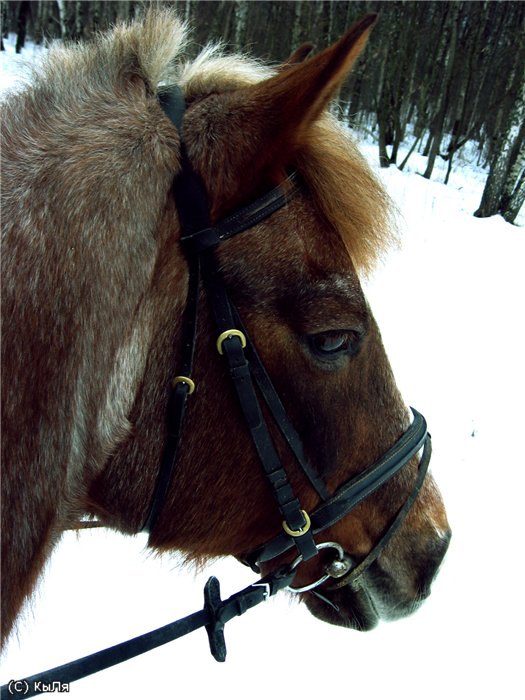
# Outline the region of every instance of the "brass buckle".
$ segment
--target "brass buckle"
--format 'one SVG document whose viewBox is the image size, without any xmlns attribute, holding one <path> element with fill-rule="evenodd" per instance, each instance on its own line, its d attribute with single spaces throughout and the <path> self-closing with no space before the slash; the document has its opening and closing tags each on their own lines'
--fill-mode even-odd
<svg viewBox="0 0 525 700">
<path fill-rule="evenodd" d="M 305 521 L 305 525 L 297 530 L 291 529 L 288 524 L 284 519 L 282 522 L 282 526 L 285 533 L 293 537 L 299 537 L 304 534 L 308 532 L 311 526 L 311 521 L 307 511 L 301 510 L 303 516 Z"/>
<path fill-rule="evenodd" d="M 233 337 L 237 337 L 241 340 L 241 344 L 242 348 L 245 348 L 247 343 L 245 335 L 241 331 L 237 329 L 229 329 L 220 334 L 217 340 L 216 345 L 219 354 L 224 355 L 222 346 L 224 341 L 229 338 Z"/>
<path fill-rule="evenodd" d="M 175 389 L 176 384 L 183 383 L 188 386 L 188 395 L 192 394 L 195 390 L 195 383 L 191 378 L 181 375 L 175 377 L 172 381 L 172 385 Z"/>
</svg>

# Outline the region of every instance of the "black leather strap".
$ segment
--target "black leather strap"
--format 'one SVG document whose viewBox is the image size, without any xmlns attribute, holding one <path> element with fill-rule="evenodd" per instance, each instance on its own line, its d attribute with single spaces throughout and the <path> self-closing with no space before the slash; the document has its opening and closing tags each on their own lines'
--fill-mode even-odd
<svg viewBox="0 0 525 700">
<path fill-rule="evenodd" d="M 320 504 L 310 515 L 314 535 L 323 531 L 343 518 L 359 504 L 390 479 L 413 458 L 429 438 L 425 419 L 419 412 L 412 408 L 414 419 L 410 426 L 393 447 L 371 466 L 359 475 L 342 486 L 327 500 Z M 284 532 L 253 552 L 242 556 L 242 561 L 258 572 L 260 564 L 267 562 L 288 551 L 293 547 L 293 540 Z"/>
<path fill-rule="evenodd" d="M 172 85 L 160 92 L 158 96 L 159 103 L 166 115 L 172 122 L 180 133 L 182 127 L 182 123 L 186 107 L 185 99 L 181 88 L 177 85 Z"/>
<path fill-rule="evenodd" d="M 16 685 L 8 684 L 1 687 L 1 699 L 33 697 L 47 691 L 53 687 L 58 688 L 64 683 L 70 683 L 133 658 L 184 636 L 202 627 L 206 627 L 212 654 L 217 661 L 224 661 L 226 657 L 226 648 L 224 640 L 224 627 L 226 623 L 266 600 L 290 584 L 295 574 L 282 570 L 262 579 L 233 595 L 225 601 L 221 600 L 218 580 L 214 577 L 210 578 L 205 587 L 204 598 L 204 609 L 152 631 L 95 653 L 24 679 Z"/>
<path fill-rule="evenodd" d="M 223 341 L 222 348 L 245 421 L 254 445 L 284 521 L 292 530 L 299 531 L 307 525 L 303 511 L 290 483 L 277 452 L 262 412 L 252 376 L 252 368 L 239 338 L 233 335 Z M 212 251 L 201 254 L 204 283 L 215 320 L 218 335 L 237 327 L 237 318 L 220 274 Z M 294 544 L 305 561 L 318 555 L 312 533 L 309 529 L 305 533 L 292 538 Z M 252 346 L 251 339 L 246 335 L 246 344 Z"/>
<path fill-rule="evenodd" d="M 412 424 L 396 443 L 378 460 L 372 466 L 340 488 L 329 500 L 321 504 L 312 514 L 312 520 L 315 529 L 326 529 L 337 522 L 360 503 L 388 481 L 414 457 L 424 444 L 428 436 L 427 425 L 424 417 L 416 409 L 411 408 L 414 418 Z"/>
<path fill-rule="evenodd" d="M 305 454 L 301 439 L 288 417 L 286 411 L 259 355 L 253 342 L 249 340 L 247 344 L 246 353 L 251 369 L 252 375 L 261 393 L 272 416 L 305 475 L 322 500 L 328 499 L 330 494 L 324 482 L 316 469 L 308 460 Z M 232 305 L 237 327 L 244 333 L 248 340 L 250 337 L 236 309 Z"/>
<path fill-rule="evenodd" d="M 161 511 L 174 476 L 179 445 L 182 433 L 188 398 L 192 390 L 188 382 L 180 381 L 171 387 L 166 416 L 167 426 L 167 432 L 163 455 L 151 501 L 149 512 L 142 528 L 143 531 L 151 532 Z M 200 286 L 200 260 L 196 258 L 189 264 L 189 275 L 187 300 L 182 329 L 182 349 L 179 375 L 191 379 L 193 374 L 193 365 L 198 314 L 198 301 Z M 172 383 L 175 377 L 171 377 Z"/>
<path fill-rule="evenodd" d="M 276 187 L 258 199 L 212 226 L 207 226 L 192 233 L 185 231 L 182 240 L 184 248 L 191 255 L 199 254 L 244 231 L 256 225 L 284 206 L 299 190 L 299 179 L 297 174 L 293 173 L 280 185 Z"/>
<path fill-rule="evenodd" d="M 371 565 L 380 555 L 386 547 L 405 519 L 413 505 L 420 491 L 427 473 L 431 455 L 431 438 L 428 433 L 425 440 L 423 451 L 420 461 L 416 481 L 410 494 L 380 538 L 364 559 L 345 576 L 328 586 L 328 590 L 338 589 L 345 586 L 349 586 L 354 590 L 358 590 L 361 586 L 361 580 L 363 575 Z"/>
</svg>

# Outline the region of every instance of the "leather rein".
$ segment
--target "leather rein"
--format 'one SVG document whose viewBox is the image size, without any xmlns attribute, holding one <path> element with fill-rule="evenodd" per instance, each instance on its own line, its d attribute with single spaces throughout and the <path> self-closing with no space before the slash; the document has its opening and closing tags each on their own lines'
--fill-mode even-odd
<svg viewBox="0 0 525 700">
<path fill-rule="evenodd" d="M 182 171 L 175 179 L 173 189 L 182 232 L 180 240 L 188 261 L 189 275 L 187 302 L 183 320 L 182 354 L 179 374 L 173 379 L 167 412 L 168 433 L 161 465 L 143 530 L 152 533 L 175 475 L 177 452 L 182 433 L 187 402 L 196 388 L 192 378 L 196 336 L 199 289 L 203 286 L 210 302 L 217 329 L 217 349 L 226 362 L 246 425 L 282 517 L 282 532 L 256 550 L 242 556 L 241 560 L 259 574 L 261 566 L 294 549 L 295 559 L 225 600 L 221 600 L 219 582 L 214 576 L 209 579 L 204 590 L 204 609 L 158 629 L 104 650 L 17 682 L 21 690 L 9 683 L 1 687 L 1 697 L 29 697 L 51 690 L 50 684 L 66 684 L 134 657 L 202 627 L 206 628 L 212 654 L 217 661 L 225 661 L 224 624 L 284 589 L 299 593 L 307 591 L 335 607 L 317 588 L 330 581 L 328 588 L 350 587 L 357 591 L 363 575 L 381 553 L 403 522 L 417 497 L 424 481 L 431 455 L 431 443 L 424 417 L 413 408 L 413 422 L 395 444 L 372 465 L 331 494 L 319 473 L 307 460 L 300 437 L 290 422 L 277 392 L 229 295 L 220 273 L 214 251 L 222 242 L 250 229 L 286 205 L 301 189 L 297 174 L 290 175 L 285 182 L 251 203 L 215 224 L 211 224 L 206 189 L 193 169 L 180 135 Z M 404 467 L 421 449 L 418 471 L 412 491 L 363 561 L 355 562 L 337 542 L 316 542 L 314 537 L 342 519 Z M 320 497 L 320 504 L 309 514 L 302 508 L 280 460 L 261 407 L 261 398 L 308 481 Z M 291 587 L 297 567 L 327 548 L 335 555 L 318 580 L 300 588 Z M 186 104 L 181 89 L 173 85 L 159 96 L 161 106 L 181 135 Z"/>
</svg>

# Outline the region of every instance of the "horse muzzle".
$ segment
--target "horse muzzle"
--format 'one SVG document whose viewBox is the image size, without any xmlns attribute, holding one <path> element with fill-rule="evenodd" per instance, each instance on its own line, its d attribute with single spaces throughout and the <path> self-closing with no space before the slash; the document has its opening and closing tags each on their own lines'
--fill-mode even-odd
<svg viewBox="0 0 525 700">
<path fill-rule="evenodd" d="M 398 559 L 389 556 L 388 549 L 360 574 L 358 564 L 352 563 L 348 573 L 338 578 L 329 578 L 318 587 L 302 591 L 305 604 L 314 616 L 329 623 L 362 631 L 372 630 L 380 620 L 393 620 L 408 616 L 417 610 L 430 594 L 432 584 L 437 575 L 449 545 L 451 534 L 450 530 L 443 535 L 430 541 L 425 546 L 420 546 L 412 561 L 404 561 L 402 566 L 392 563 Z"/>
</svg>

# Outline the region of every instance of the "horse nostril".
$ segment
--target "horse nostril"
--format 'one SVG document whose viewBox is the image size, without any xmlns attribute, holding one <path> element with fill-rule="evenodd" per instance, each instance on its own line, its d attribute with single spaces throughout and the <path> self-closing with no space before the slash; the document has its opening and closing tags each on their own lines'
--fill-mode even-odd
<svg viewBox="0 0 525 700">
<path fill-rule="evenodd" d="M 418 588 L 418 595 L 421 599 L 425 599 L 430 593 L 430 588 L 433 581 L 437 575 L 448 548 L 451 538 L 451 531 L 449 530 L 438 538 L 432 541 L 427 547 L 420 577 Z"/>
<path fill-rule="evenodd" d="M 418 590 L 417 599 L 419 601 L 423 601 L 427 599 L 430 595 L 431 591 L 431 589 L 430 585 L 427 585 L 427 586 Z"/>
</svg>

